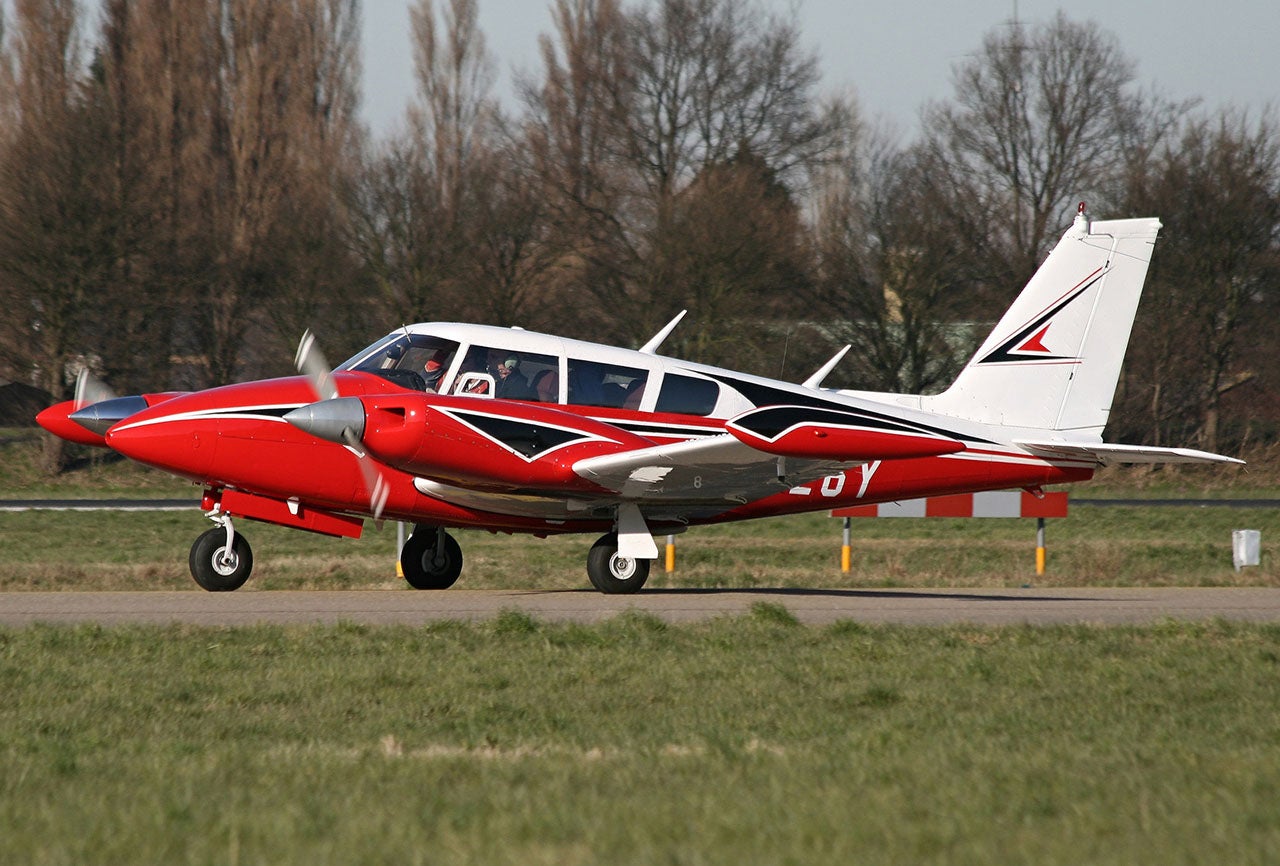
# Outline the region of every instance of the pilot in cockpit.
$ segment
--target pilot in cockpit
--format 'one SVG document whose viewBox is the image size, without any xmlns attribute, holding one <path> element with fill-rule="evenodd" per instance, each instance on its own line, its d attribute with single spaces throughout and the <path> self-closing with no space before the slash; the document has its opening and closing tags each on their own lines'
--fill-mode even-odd
<svg viewBox="0 0 1280 866">
<path fill-rule="evenodd" d="M 425 383 L 425 391 L 429 393 L 437 393 L 442 379 L 446 370 L 448 358 L 448 352 L 443 348 L 437 350 L 429 357 L 424 366 L 423 376 Z"/>
</svg>

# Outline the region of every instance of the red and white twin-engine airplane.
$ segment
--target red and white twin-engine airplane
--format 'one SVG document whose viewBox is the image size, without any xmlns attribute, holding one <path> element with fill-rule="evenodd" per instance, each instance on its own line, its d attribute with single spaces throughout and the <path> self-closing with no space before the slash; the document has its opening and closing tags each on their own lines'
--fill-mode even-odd
<svg viewBox="0 0 1280 866">
<path fill-rule="evenodd" d="M 300 376 L 237 384 L 191 393 L 164 393 L 57 404 L 38 416 L 45 429 L 74 442 L 103 446 L 203 485 L 202 510 L 218 525 L 196 539 L 188 560 L 196 582 L 209 591 L 235 590 L 250 576 L 253 556 L 236 518 L 248 518 L 335 536 L 359 537 L 365 517 L 416 524 L 399 556 L 407 583 L 421 589 L 449 588 L 462 572 L 462 552 L 447 527 L 533 534 L 603 533 L 586 557 L 589 581 L 605 594 L 639 591 L 658 552 L 654 537 L 691 526 L 943 494 L 1048 485 L 1089 479 L 1099 465 L 1112 462 L 1241 462 L 1199 451 L 1106 444 L 1101 441 L 1159 225 L 1155 218 L 1089 222 L 1082 208 L 1070 228 L 947 392 L 928 396 L 828 390 L 819 384 L 843 353 L 798 385 L 658 356 L 657 348 L 679 318 L 635 352 L 512 328 L 436 323 L 405 326 L 329 372 L 307 336 L 298 352 Z"/>
</svg>

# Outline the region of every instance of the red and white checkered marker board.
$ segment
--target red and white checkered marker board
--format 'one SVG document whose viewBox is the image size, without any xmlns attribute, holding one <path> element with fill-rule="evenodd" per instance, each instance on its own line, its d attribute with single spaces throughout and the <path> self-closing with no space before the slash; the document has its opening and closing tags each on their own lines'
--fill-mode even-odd
<svg viewBox="0 0 1280 866">
<path fill-rule="evenodd" d="M 1012 518 L 1025 517 L 1066 517 L 1068 509 L 1068 492 L 1049 492 L 1038 498 L 1030 493 L 1014 490 L 948 495 L 835 509 L 831 513 L 833 517 L 909 517 L 913 518 L 936 517 Z"/>
</svg>

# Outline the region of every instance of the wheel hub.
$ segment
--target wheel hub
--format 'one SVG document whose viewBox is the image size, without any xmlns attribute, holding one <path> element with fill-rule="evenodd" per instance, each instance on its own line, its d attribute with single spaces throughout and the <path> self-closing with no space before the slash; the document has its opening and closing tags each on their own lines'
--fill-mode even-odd
<svg viewBox="0 0 1280 866">
<path fill-rule="evenodd" d="M 625 557 L 615 553 L 610 559 L 609 564 L 609 569 L 612 576 L 616 579 L 624 581 L 631 579 L 636 574 L 637 568 L 637 564 L 635 559 L 630 557 Z"/>
<path fill-rule="evenodd" d="M 235 572 L 239 564 L 239 558 L 233 550 L 229 550 L 225 546 L 214 551 L 211 561 L 212 567 L 216 573 L 222 576 L 230 576 Z"/>
</svg>

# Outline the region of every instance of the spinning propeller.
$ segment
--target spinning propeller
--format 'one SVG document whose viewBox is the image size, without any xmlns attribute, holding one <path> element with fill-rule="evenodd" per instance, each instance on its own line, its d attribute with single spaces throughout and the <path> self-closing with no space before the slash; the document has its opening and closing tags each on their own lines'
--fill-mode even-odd
<svg viewBox="0 0 1280 866">
<path fill-rule="evenodd" d="M 308 329 L 304 333 L 295 356 L 295 366 L 309 381 L 318 401 L 333 401 L 341 398 L 332 370 L 318 346 L 314 334 Z M 389 493 L 389 486 L 378 467 L 362 446 L 361 437 L 363 430 L 345 424 L 337 433 L 339 439 L 358 459 L 373 518 L 380 521 Z M 321 402 L 300 408 L 289 414 L 299 413 L 312 424 L 323 423 L 322 419 L 328 414 Z"/>
<path fill-rule="evenodd" d="M 107 385 L 91 373 L 87 367 L 82 367 L 77 376 L 73 398 L 74 412 L 86 407 L 103 401 L 116 399 L 118 395 Z"/>
<path fill-rule="evenodd" d="M 120 397 L 108 386 L 83 367 L 77 376 L 73 398 L 70 402 L 70 411 L 61 408 L 62 417 L 98 437 L 104 436 L 110 427 L 138 412 L 149 408 L 146 399 L 139 395 Z M 51 408 L 42 414 L 53 427 L 46 427 L 64 438 L 89 444 L 102 445 L 101 439 L 81 440 L 76 432 L 60 425 L 56 413 L 49 415 L 55 408 Z"/>
</svg>

